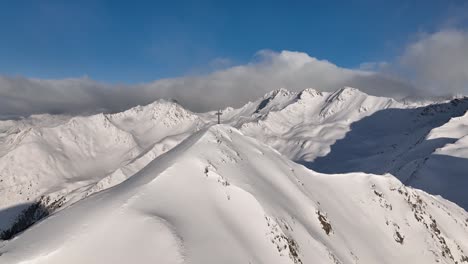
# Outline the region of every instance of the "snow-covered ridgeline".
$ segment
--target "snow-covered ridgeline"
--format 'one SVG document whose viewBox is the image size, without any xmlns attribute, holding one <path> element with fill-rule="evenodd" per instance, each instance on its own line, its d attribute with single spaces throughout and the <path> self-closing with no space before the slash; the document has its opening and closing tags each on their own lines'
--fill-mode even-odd
<svg viewBox="0 0 468 264">
<path fill-rule="evenodd" d="M 36 225 L 0 248 L 0 259 L 5 263 L 100 263 L 109 261 L 113 263 L 146 262 L 171 263 L 413 263 L 460 263 L 467 260 L 468 244 L 468 215 L 464 210 L 445 200 L 405 186 L 391 175 L 380 176 L 361 173 L 342 175 L 326 175 L 313 172 L 289 160 L 272 148 L 244 135 L 232 127 L 220 125 L 211 127 L 195 134 L 166 154 L 159 157 L 131 178 L 115 187 L 83 200 Z"/>
</svg>

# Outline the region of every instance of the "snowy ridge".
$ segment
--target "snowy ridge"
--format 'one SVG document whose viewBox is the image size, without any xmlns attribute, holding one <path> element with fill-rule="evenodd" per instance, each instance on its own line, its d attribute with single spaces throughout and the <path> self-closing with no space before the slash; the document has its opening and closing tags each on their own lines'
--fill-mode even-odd
<svg viewBox="0 0 468 264">
<path fill-rule="evenodd" d="M 349 132 L 341 139 L 335 142 L 331 147 L 329 153 L 310 162 L 303 162 L 309 167 L 315 170 L 327 173 L 365 172 L 378 174 L 391 173 L 407 184 L 447 198 L 466 208 L 468 197 L 462 187 L 467 182 L 461 171 L 465 169 L 468 155 L 455 156 L 451 154 L 446 155 L 443 162 L 424 171 L 424 173 L 420 172 L 431 157 L 438 156 L 438 149 L 442 148 L 448 144 L 453 144 L 465 134 L 464 126 L 451 125 L 453 121 L 464 115 L 468 108 L 468 99 L 456 99 L 447 103 L 430 105 L 416 108 L 384 109 L 351 124 Z M 446 135 L 435 136 L 442 132 Z M 462 149 L 467 147 L 460 145 Z"/>
<path fill-rule="evenodd" d="M 410 184 L 419 188 L 422 188 L 432 193 L 441 194 L 446 198 L 456 202 L 465 208 L 468 208 L 468 203 L 466 195 L 466 190 L 460 186 L 468 186 L 468 179 L 465 174 L 468 170 L 468 163 L 466 159 L 468 158 L 468 113 L 465 113 L 463 116 L 452 118 L 447 123 L 440 127 L 434 129 L 427 135 L 427 140 L 445 140 L 447 143 L 434 151 L 429 155 L 425 157 L 422 164 L 413 172 Z"/>
<path fill-rule="evenodd" d="M 444 200 L 404 186 L 393 176 L 379 176 L 360 173 L 345 175 L 325 175 L 316 173 L 292 162 L 272 149 L 228 126 L 214 126 L 192 136 L 166 154 L 159 157 L 130 179 L 115 187 L 83 200 L 36 225 L 1 248 L 0 253 L 3 263 L 100 263 L 110 261 L 114 263 L 143 262 L 176 263 L 433 263 L 454 263 L 466 260 L 465 252 L 468 252 L 468 213 Z M 115 238 L 115 230 L 119 230 L 119 238 Z"/>
<path fill-rule="evenodd" d="M 402 108 L 406 106 L 388 98 L 369 96 L 353 88 L 346 87 L 333 93 L 318 92 L 312 89 L 307 89 L 295 95 L 296 100 L 288 100 L 289 104 L 268 112 L 259 119 L 237 125 L 243 132 L 264 142 L 271 145 L 290 158 L 297 161 L 312 161 L 317 157 L 326 155 L 335 141 L 344 137 L 352 123 L 379 110 L 391 108 Z"/>
<path fill-rule="evenodd" d="M 51 118 L 47 115 L 42 122 L 36 121 L 37 117 L 31 119 L 14 122 L 2 123 L 5 131 L 0 139 L 3 143 L 0 147 L 0 195 L 5 198 L 0 199 L 0 208 L 10 208 L 7 216 L 0 218 L 0 231 L 8 227 L 25 208 L 46 196 L 61 201 L 62 206 L 66 206 L 91 194 L 119 183 L 134 174 L 157 156 L 172 148 L 185 138 L 200 128 L 201 122 L 198 117 L 174 103 L 161 101 L 145 106 L 138 106 L 124 112 L 115 114 L 99 114 L 86 117 L 60 118 Z M 11 206 L 22 205 L 15 208 Z"/>
<path fill-rule="evenodd" d="M 117 126 L 135 136 L 140 143 L 146 146 L 159 141 L 164 137 L 168 135 L 173 135 L 185 132 L 191 129 L 195 130 L 200 128 L 203 123 L 198 116 L 175 103 L 162 100 L 160 100 L 145 106 L 138 106 L 124 112 L 113 114 L 109 116 L 110 120 Z"/>
<path fill-rule="evenodd" d="M 6 141 L 11 143 L 10 149 L 0 158 L 0 172 L 2 179 L 0 186 L 9 187 L 2 190 L 11 200 L 2 199 L 1 206 L 7 206 L 12 202 L 27 201 L 40 195 L 44 188 L 55 190 L 69 187 L 69 182 L 83 182 L 96 175 L 105 174 L 111 166 L 125 162 L 135 156 L 137 145 L 132 136 L 112 125 L 105 115 L 100 114 L 89 117 L 76 117 L 61 125 L 54 127 L 32 127 L 21 130 L 16 134 L 10 134 L 6 136 Z M 101 161 L 96 165 L 95 160 Z M 24 185 L 29 186 L 25 190 Z"/>
<path fill-rule="evenodd" d="M 223 109 L 222 122 L 227 125 L 216 126 L 216 112 L 192 113 L 176 103 L 160 100 L 145 106 L 138 106 L 120 113 L 77 117 L 42 115 L 20 120 L 0 120 L 0 263 L 108 263 L 150 262 L 169 263 L 466 263 L 468 214 L 453 201 L 466 209 L 468 198 L 465 190 L 468 153 L 468 99 L 464 98 L 428 105 L 401 103 L 389 98 L 371 96 L 349 86 L 332 93 L 320 92 L 310 88 L 298 93 L 279 88 L 238 109 Z M 43 217 L 42 222 L 17 235 Z M 423 190 L 419 191 L 403 185 L 399 181 Z M 121 239 L 114 238 L 117 229 Z M 103 250 L 96 254 L 97 246 Z"/>
</svg>

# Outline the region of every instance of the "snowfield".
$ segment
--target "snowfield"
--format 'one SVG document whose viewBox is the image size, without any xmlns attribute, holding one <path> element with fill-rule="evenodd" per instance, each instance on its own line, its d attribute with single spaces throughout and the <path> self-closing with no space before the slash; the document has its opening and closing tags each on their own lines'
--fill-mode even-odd
<svg viewBox="0 0 468 264">
<path fill-rule="evenodd" d="M 34 226 L 1 248 L 2 263 L 151 263 L 336 263 L 453 263 L 468 259 L 463 252 L 468 252 L 468 214 L 462 209 L 447 201 L 404 186 L 391 175 L 380 176 L 361 173 L 342 175 L 327 175 L 316 173 L 290 161 L 275 150 L 241 133 L 232 127 L 220 125 L 200 131 L 167 153 L 154 160 L 145 168 L 125 182 L 77 203 Z"/>
<path fill-rule="evenodd" d="M 424 105 L 401 103 L 389 98 L 370 96 L 347 86 L 332 94 L 309 89 L 296 93 L 280 88 L 238 109 L 223 109 L 222 125 L 216 125 L 215 112 L 192 113 L 176 103 L 162 100 L 119 113 L 79 117 L 40 115 L 20 120 L 0 121 L 0 236 L 0 263 L 352 263 L 468 263 L 468 212 L 467 174 L 468 168 L 468 98 Z"/>
</svg>

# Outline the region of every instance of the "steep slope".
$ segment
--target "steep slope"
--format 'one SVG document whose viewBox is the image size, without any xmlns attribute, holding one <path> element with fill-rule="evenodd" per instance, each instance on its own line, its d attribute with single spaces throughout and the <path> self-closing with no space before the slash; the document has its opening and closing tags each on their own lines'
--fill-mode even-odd
<svg viewBox="0 0 468 264">
<path fill-rule="evenodd" d="M 468 168 L 468 112 L 462 116 L 453 118 L 448 122 L 442 126 L 432 130 L 425 139 L 428 140 L 445 140 L 449 142 L 423 159 L 419 166 L 414 170 L 407 184 L 423 189 L 436 194 L 441 194 L 446 198 L 456 202 L 465 208 L 468 208 L 468 201 L 465 187 L 468 186 L 468 178 L 467 174 Z"/>
<path fill-rule="evenodd" d="M 462 152 L 467 150 L 463 143 L 463 138 L 466 131 L 464 126 L 456 127 L 451 125 L 452 121 L 465 114 L 468 108 L 468 99 L 461 100 L 456 99 L 446 103 L 411 109 L 388 109 L 379 111 L 352 124 L 349 131 L 344 138 L 338 141 L 331 147 L 331 151 L 326 155 L 306 164 L 309 168 L 326 173 L 343 173 L 359 171 L 378 174 L 391 173 L 405 183 L 435 194 L 441 195 L 467 208 L 468 197 L 463 186 L 467 182 L 462 171 L 467 160 L 468 156 L 439 153 L 441 148 L 447 147 L 459 140 L 458 149 Z M 431 167 L 430 172 L 421 170 L 430 158 L 441 157 L 446 160 L 436 167 Z M 457 163 L 451 165 L 451 161 Z"/>
<path fill-rule="evenodd" d="M 347 87 L 332 93 L 318 92 L 312 89 L 307 89 L 298 94 L 282 89 L 273 91 L 260 100 L 250 103 L 239 109 L 227 109 L 224 121 L 238 128 L 244 133 L 257 139 L 273 147 L 289 158 L 320 172 L 331 173 L 365 172 L 379 174 L 391 173 L 405 183 L 435 194 L 441 195 L 468 209 L 468 197 L 463 187 L 468 181 L 465 176 L 468 162 L 466 139 L 466 126 L 456 118 L 465 114 L 468 108 L 468 98 L 457 98 L 452 100 L 428 105 L 414 104 L 403 104 L 388 98 L 370 96 L 352 88 Z"/>
<path fill-rule="evenodd" d="M 268 101 L 261 116 L 240 124 L 232 124 L 240 128 L 243 133 L 256 138 L 272 146 L 291 159 L 302 162 L 311 162 L 317 157 L 326 155 L 330 150 L 330 146 L 334 144 L 336 140 L 343 138 L 349 130 L 352 123 L 378 111 L 384 109 L 409 107 L 389 98 L 369 96 L 353 88 L 347 87 L 332 93 L 319 92 L 312 89 L 307 89 L 299 93 L 282 93 L 289 95 L 278 105 L 274 100 L 264 99 L 257 105 L 261 106 L 262 102 Z"/>
<path fill-rule="evenodd" d="M 222 123 L 229 124 L 235 127 L 239 127 L 243 124 L 249 122 L 255 122 L 261 119 L 271 111 L 278 111 L 297 101 L 298 97 L 298 93 L 289 91 L 281 87 L 280 89 L 274 90 L 266 94 L 261 98 L 253 102 L 249 102 L 241 108 L 236 109 L 229 107 L 222 111 Z M 201 113 L 199 115 L 210 124 L 214 124 L 217 122 L 216 111 L 211 111 L 213 112 Z"/>
<path fill-rule="evenodd" d="M 151 104 L 144 106 L 138 106 L 123 112 L 109 115 L 109 119 L 118 127 L 132 134 L 136 139 L 140 145 L 147 147 L 159 142 L 169 137 L 187 133 L 187 131 L 193 132 L 200 129 L 203 123 L 197 115 L 185 109 L 176 103 L 162 100 L 159 100 Z"/>
<path fill-rule="evenodd" d="M 166 154 L 158 158 L 133 177 L 117 186 L 87 198 L 41 222 L 0 248 L 0 262 L 5 263 L 176 263 L 427 263 L 459 263 L 468 259 L 463 252 L 468 252 L 468 213 L 450 202 L 404 186 L 393 176 L 377 176 L 360 173 L 345 175 L 325 175 L 316 173 L 292 162 L 271 148 L 243 135 L 232 127 L 215 126 L 192 136 Z"/>
<path fill-rule="evenodd" d="M 228 108 L 223 111 L 222 122 L 238 128 L 242 133 L 252 137 L 276 149 L 288 158 L 321 172 L 330 173 L 366 172 L 383 175 L 390 172 L 406 184 L 446 197 L 467 209 L 468 196 L 464 192 L 467 152 L 466 133 L 466 117 L 456 118 L 466 112 L 468 104 L 466 99 L 457 99 L 450 102 L 420 107 L 400 103 L 388 98 L 369 96 L 356 89 L 347 87 L 332 93 L 319 92 L 310 88 L 298 93 L 282 89 L 272 91 L 261 98 L 238 109 Z M 212 112 L 198 114 L 186 110 L 176 103 L 160 100 L 146 106 L 139 106 L 120 113 L 78 117 L 42 115 L 16 121 L 0 121 L 0 238 L 7 239 L 49 214 L 67 207 L 88 196 L 116 185 L 137 173 L 153 160 L 174 147 L 194 133 L 216 123 L 216 114 Z"/>
<path fill-rule="evenodd" d="M 132 159 L 137 155 L 138 146 L 131 135 L 113 126 L 104 114 L 87 117 L 76 117 L 63 124 L 53 127 L 30 127 L 8 134 L 5 140 L 11 149 L 0 157 L 0 173 L 2 177 L 0 184 L 4 198 L 0 202 L 0 208 L 19 202 L 25 202 L 36 198 L 46 191 L 52 192 L 66 188 L 76 188 L 92 180 L 99 175 L 105 175 L 111 171 L 113 167 Z"/>
<path fill-rule="evenodd" d="M 41 118 L 34 117 L 25 120 L 0 122 L 1 133 L 0 138 L 0 195 L 0 234 L 14 223 L 27 211 L 38 206 L 47 207 L 45 211 L 55 210 L 59 207 L 68 205 L 90 194 L 117 184 L 134 174 L 156 157 L 173 147 L 201 127 L 202 121 L 195 115 L 172 102 L 158 101 L 146 106 L 139 106 L 124 112 L 115 114 L 100 114 L 91 116 L 70 118 L 45 116 Z"/>
</svg>

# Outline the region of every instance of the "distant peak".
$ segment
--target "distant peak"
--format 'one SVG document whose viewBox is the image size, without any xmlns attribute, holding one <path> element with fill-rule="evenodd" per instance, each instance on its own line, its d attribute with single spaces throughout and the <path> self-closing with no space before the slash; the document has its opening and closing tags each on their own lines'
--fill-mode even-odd
<svg viewBox="0 0 468 264">
<path fill-rule="evenodd" d="M 362 92 L 358 89 L 351 87 L 346 86 L 338 90 L 331 94 L 329 98 L 327 100 L 328 102 L 335 101 L 344 101 L 348 99 L 357 95 L 366 95 L 366 96 L 368 95 Z"/>
<path fill-rule="evenodd" d="M 168 110 L 173 111 L 175 110 L 185 112 L 189 112 L 190 114 L 190 111 L 186 109 L 182 106 L 175 100 L 174 100 L 159 99 L 155 101 L 146 105 L 139 105 L 130 109 L 124 112 L 142 112 L 144 111 L 154 113 L 152 112 L 157 112 L 163 110 Z"/>
<path fill-rule="evenodd" d="M 268 110 L 276 109 L 284 107 L 287 104 L 292 100 L 296 98 L 297 94 L 297 93 L 288 90 L 284 88 L 280 88 L 275 90 L 274 90 L 264 95 L 257 107 L 255 113 L 259 113 L 260 111 L 264 109 L 268 106 Z"/>
<path fill-rule="evenodd" d="M 312 98 L 318 96 L 323 96 L 323 93 L 312 88 L 307 88 L 303 90 L 303 91 L 299 93 L 298 98 L 301 99 Z"/>
<path fill-rule="evenodd" d="M 264 97 L 265 99 L 270 98 L 270 99 L 274 98 L 278 96 L 286 96 L 291 94 L 294 93 L 290 91 L 285 88 L 281 88 L 268 92 Z"/>
<path fill-rule="evenodd" d="M 363 92 L 356 88 L 351 87 L 347 86 L 344 87 L 338 90 L 338 92 L 343 93 L 359 93 L 364 94 Z"/>
</svg>

